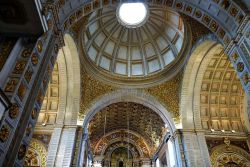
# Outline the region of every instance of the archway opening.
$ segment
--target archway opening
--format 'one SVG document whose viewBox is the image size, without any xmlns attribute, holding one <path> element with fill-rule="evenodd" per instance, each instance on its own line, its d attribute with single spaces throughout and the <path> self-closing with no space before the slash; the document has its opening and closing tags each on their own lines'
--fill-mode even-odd
<svg viewBox="0 0 250 167">
<path fill-rule="evenodd" d="M 160 148 L 165 142 L 164 138 L 169 132 L 169 127 L 164 121 L 155 111 L 150 108 L 138 103 L 132 102 L 116 102 L 118 103 L 113 103 L 102 108 L 90 118 L 88 125 L 88 129 L 90 148 L 93 153 L 93 164 L 97 164 L 94 162 L 101 161 L 104 165 L 111 164 L 111 166 L 119 167 L 120 165 L 125 166 L 138 166 L 141 164 L 151 164 L 151 161 L 156 154 L 161 148 Z"/>
</svg>

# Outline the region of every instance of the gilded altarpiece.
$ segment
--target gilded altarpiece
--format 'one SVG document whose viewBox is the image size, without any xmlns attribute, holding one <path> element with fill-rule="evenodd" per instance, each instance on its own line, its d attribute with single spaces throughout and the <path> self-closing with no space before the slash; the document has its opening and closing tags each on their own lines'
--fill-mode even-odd
<svg viewBox="0 0 250 167">
<path fill-rule="evenodd" d="M 212 139 L 210 138 L 206 140 L 207 142 L 208 148 L 209 150 L 211 163 L 213 167 L 248 167 L 250 164 L 249 162 L 250 158 L 250 154 L 249 148 L 246 141 L 245 140 L 241 140 L 231 139 L 227 137 L 223 138 L 225 139 Z"/>
</svg>

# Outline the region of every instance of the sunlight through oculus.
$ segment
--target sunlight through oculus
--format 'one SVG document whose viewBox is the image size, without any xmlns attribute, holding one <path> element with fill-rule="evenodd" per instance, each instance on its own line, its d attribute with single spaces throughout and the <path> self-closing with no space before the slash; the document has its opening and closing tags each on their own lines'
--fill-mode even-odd
<svg viewBox="0 0 250 167">
<path fill-rule="evenodd" d="M 123 3 L 118 7 L 117 14 L 118 19 L 121 24 L 125 26 L 130 28 L 134 28 L 138 27 L 142 25 L 146 22 L 148 14 L 148 10 L 144 3 Z"/>
</svg>

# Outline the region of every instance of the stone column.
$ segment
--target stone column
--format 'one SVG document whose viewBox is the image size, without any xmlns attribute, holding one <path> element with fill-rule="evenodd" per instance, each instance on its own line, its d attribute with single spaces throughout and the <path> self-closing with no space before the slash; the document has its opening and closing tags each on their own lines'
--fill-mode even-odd
<svg viewBox="0 0 250 167">
<path fill-rule="evenodd" d="M 168 143 L 164 143 L 164 144 L 161 151 L 160 150 L 160 154 L 158 158 L 160 160 L 159 163 L 160 161 L 160 166 L 164 166 L 164 160 L 167 164 L 167 166 L 172 167 L 182 167 L 181 165 L 182 163 L 177 161 L 179 161 L 179 160 L 177 152 L 178 148 L 176 148 L 175 141 L 176 139 L 173 137 L 172 137 L 166 142 Z"/>
<path fill-rule="evenodd" d="M 183 153 L 183 149 L 182 145 L 179 131 L 177 130 L 174 134 L 170 139 L 170 141 L 171 141 L 173 145 L 175 158 L 175 162 L 178 167 L 184 167 L 185 165 L 185 161 Z"/>
<path fill-rule="evenodd" d="M 84 130 L 84 132 L 81 138 L 81 142 L 79 148 L 79 152 L 77 166 L 80 167 L 84 167 L 84 165 L 86 162 L 85 157 L 86 151 L 86 149 L 88 153 L 88 131 L 86 127 Z"/>
<path fill-rule="evenodd" d="M 60 143 L 58 147 L 58 149 L 55 162 L 55 166 L 58 167 L 68 167 L 71 165 L 73 154 L 75 141 L 76 131 L 76 127 L 69 127 L 67 128 L 63 128 L 61 132 Z"/>
<path fill-rule="evenodd" d="M 168 158 L 167 160 L 169 165 L 170 163 L 171 167 L 174 166 L 182 167 L 181 152 L 180 154 L 179 140 L 177 136 L 175 135 L 171 137 L 167 142 L 167 149 L 168 147 L 166 154 L 168 154 Z M 175 157 L 172 157 L 173 156 Z"/>
<path fill-rule="evenodd" d="M 168 150 L 166 150 L 166 156 L 165 156 L 168 167 L 170 165 L 170 161 L 169 154 Z"/>
<path fill-rule="evenodd" d="M 66 167 L 71 166 L 73 158 L 75 142 L 76 134 L 76 127 L 66 127 L 62 128 L 55 128 L 51 138 L 48 150 L 47 162 L 46 166 L 50 167 L 56 166 L 60 167 L 64 166 Z"/>
<path fill-rule="evenodd" d="M 52 134 L 49 145 L 47 157 L 47 161 L 46 166 L 51 167 L 55 165 L 56 156 L 58 151 L 59 144 L 61 136 L 62 128 L 55 128 Z"/>
<path fill-rule="evenodd" d="M 206 144 L 204 132 L 202 131 L 191 131 L 183 130 L 181 133 L 183 147 L 185 158 L 185 162 L 187 167 L 199 167 L 201 166 L 206 167 L 210 167 L 211 165 L 208 149 Z"/>
</svg>

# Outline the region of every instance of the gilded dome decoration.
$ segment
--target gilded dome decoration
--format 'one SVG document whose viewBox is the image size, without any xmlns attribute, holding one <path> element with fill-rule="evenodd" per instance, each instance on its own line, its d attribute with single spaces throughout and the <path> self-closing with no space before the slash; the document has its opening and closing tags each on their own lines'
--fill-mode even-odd
<svg viewBox="0 0 250 167">
<path fill-rule="evenodd" d="M 84 55 L 83 58 L 86 69 L 93 74 L 97 75 L 99 79 L 103 79 L 112 83 L 129 86 L 145 86 L 172 78 L 177 73 L 184 63 L 185 57 L 184 51 L 187 51 L 187 43 L 185 40 L 186 29 L 182 20 L 179 14 L 169 9 L 158 6 L 148 6 L 142 3 L 134 3 L 137 4 L 141 4 L 143 13 L 137 21 L 130 18 L 131 24 L 122 19 L 123 6 L 131 3 L 125 3 L 114 7 L 105 7 L 90 14 L 86 28 L 83 32 L 81 41 Z"/>
</svg>

